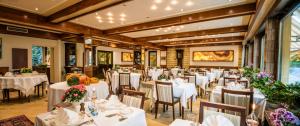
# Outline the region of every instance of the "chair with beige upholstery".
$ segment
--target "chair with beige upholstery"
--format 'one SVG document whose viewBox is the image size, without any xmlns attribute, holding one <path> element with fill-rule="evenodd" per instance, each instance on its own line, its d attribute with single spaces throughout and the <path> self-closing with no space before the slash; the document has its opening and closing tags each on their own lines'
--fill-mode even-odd
<svg viewBox="0 0 300 126">
<path fill-rule="evenodd" d="M 135 91 L 133 90 L 123 89 L 121 100 L 121 102 L 127 105 L 127 106 L 143 109 L 145 97 L 145 93 L 143 92 Z"/>
<path fill-rule="evenodd" d="M 235 126 L 246 126 L 246 112 L 245 114 L 246 108 L 244 107 L 237 106 L 224 104 L 218 103 L 214 103 L 201 100 L 200 103 L 199 121 L 199 123 L 201 123 L 202 124 L 206 118 L 212 116 L 216 116 L 220 115 L 226 118 L 232 122 Z M 219 109 L 233 111 L 240 114 L 238 115 L 240 116 L 225 113 L 221 112 L 216 112 L 218 111 L 211 110 L 211 108 L 215 109 Z M 209 109 L 204 109 L 204 107 L 208 108 Z M 223 124 L 224 126 L 227 124 Z"/>
<path fill-rule="evenodd" d="M 119 73 L 119 94 L 121 94 L 123 89 L 132 89 L 131 85 L 130 81 L 131 83 L 130 78 L 130 73 Z"/>
<path fill-rule="evenodd" d="M 175 98 L 173 94 L 173 84 L 170 82 L 166 82 L 156 81 L 155 84 L 156 90 L 156 94 L 157 98 L 155 104 L 155 118 L 157 118 L 158 107 L 160 103 L 164 105 L 163 110 L 164 112 L 165 110 L 165 105 L 167 105 L 172 106 L 173 114 L 173 120 L 175 120 L 175 108 L 174 108 L 176 103 L 179 103 L 179 108 L 180 114 L 181 116 L 181 109 L 180 98 Z"/>
</svg>

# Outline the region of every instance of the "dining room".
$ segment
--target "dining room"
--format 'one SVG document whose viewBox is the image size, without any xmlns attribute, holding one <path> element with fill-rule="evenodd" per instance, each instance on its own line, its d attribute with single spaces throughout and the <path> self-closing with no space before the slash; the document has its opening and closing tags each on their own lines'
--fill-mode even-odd
<svg viewBox="0 0 300 126">
<path fill-rule="evenodd" d="M 300 126 L 300 1 L 296 0 L 42 0 L 0 0 L 0 126 Z"/>
</svg>

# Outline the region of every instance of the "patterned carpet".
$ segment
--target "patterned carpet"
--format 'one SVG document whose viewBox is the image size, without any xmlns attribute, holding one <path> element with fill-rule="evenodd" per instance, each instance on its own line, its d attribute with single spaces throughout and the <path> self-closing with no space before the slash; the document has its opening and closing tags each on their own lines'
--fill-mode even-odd
<svg viewBox="0 0 300 126">
<path fill-rule="evenodd" d="M 16 116 L 6 119 L 0 120 L 0 126 L 34 126 L 34 123 L 28 119 L 25 115 L 18 115 L 20 116 Z"/>
</svg>

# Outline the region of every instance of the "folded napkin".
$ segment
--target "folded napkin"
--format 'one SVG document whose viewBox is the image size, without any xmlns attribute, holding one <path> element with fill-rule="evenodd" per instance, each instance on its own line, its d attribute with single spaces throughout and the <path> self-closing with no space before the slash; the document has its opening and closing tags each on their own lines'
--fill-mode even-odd
<svg viewBox="0 0 300 126">
<path fill-rule="evenodd" d="M 202 126 L 234 126 L 232 122 L 230 120 L 225 117 L 221 115 L 212 115 L 207 117 L 206 117 L 202 124 Z"/>
<path fill-rule="evenodd" d="M 108 105 L 116 105 L 120 103 L 119 98 L 118 100 L 118 96 L 114 95 L 113 95 L 109 98 L 108 103 Z"/>
<path fill-rule="evenodd" d="M 247 78 L 243 77 L 239 80 L 247 81 Z"/>
<path fill-rule="evenodd" d="M 14 76 L 12 72 L 6 72 L 4 76 L 7 77 L 13 77 Z"/>
<path fill-rule="evenodd" d="M 58 109 L 56 118 L 56 122 L 59 124 L 64 125 L 62 124 L 68 125 L 72 125 L 79 121 L 79 116 L 80 118 L 79 114 L 71 110 L 63 108 L 59 108 L 61 109 Z"/>
</svg>

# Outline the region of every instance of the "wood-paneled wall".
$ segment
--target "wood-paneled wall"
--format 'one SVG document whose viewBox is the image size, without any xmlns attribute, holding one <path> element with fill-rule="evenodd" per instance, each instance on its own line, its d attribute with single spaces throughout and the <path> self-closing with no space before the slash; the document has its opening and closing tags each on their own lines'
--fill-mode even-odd
<svg viewBox="0 0 300 126">
<path fill-rule="evenodd" d="M 185 68 L 189 68 L 190 62 L 190 48 L 168 48 L 167 51 L 167 67 L 169 68 L 177 66 L 176 51 L 177 49 L 181 49 L 184 50 L 183 61 L 183 67 Z"/>
</svg>

